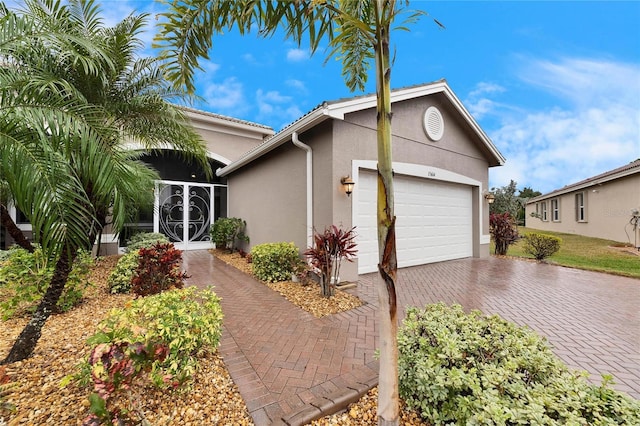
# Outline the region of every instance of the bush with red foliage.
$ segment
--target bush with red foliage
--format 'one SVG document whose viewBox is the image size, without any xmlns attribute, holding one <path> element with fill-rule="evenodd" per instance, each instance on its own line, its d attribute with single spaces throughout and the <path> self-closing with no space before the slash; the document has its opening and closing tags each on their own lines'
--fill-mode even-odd
<svg viewBox="0 0 640 426">
<path fill-rule="evenodd" d="M 180 289 L 184 284 L 183 280 L 189 276 L 186 273 L 181 271 L 180 265 L 182 260 L 182 252 L 176 249 L 172 243 L 157 243 L 150 247 L 144 247 L 139 250 L 139 258 L 138 265 L 133 275 L 131 291 L 138 296 L 145 296 L 160 293 L 167 290 L 175 288 Z"/>
<path fill-rule="evenodd" d="M 314 236 L 314 246 L 307 249 L 304 254 L 308 259 L 311 264 L 321 272 L 321 294 L 325 297 L 331 297 L 334 293 L 335 284 L 339 281 L 341 261 L 345 259 L 350 262 L 357 252 L 355 238 L 356 238 L 355 227 L 348 230 L 341 229 L 334 225 L 330 225 L 322 234 L 316 232 Z"/>
<path fill-rule="evenodd" d="M 517 230 L 516 223 L 513 217 L 508 213 L 498 213 L 490 215 L 490 232 L 495 244 L 495 255 L 506 255 L 509 246 L 518 240 L 519 236 Z"/>
</svg>

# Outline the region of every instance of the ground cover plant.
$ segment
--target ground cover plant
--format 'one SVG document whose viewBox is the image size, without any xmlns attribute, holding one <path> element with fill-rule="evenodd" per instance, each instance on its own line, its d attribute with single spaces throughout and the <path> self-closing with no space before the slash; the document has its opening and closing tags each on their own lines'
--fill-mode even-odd
<svg viewBox="0 0 640 426">
<path fill-rule="evenodd" d="M 562 238 L 562 245 L 559 251 L 546 259 L 547 263 L 588 270 L 611 273 L 640 279 L 640 252 L 615 241 L 601 239 L 572 234 L 558 233 L 544 230 L 545 234 Z M 524 240 L 519 240 L 510 247 L 509 256 L 528 258 L 534 258 L 524 251 Z M 520 226 L 519 231 L 523 234 L 540 231 Z"/>
<path fill-rule="evenodd" d="M 441 303 L 427 306 L 424 310 L 409 308 L 398 338 L 399 348 L 400 394 L 408 406 L 417 410 L 425 421 L 432 424 L 478 425 L 482 424 L 501 425 L 530 424 L 560 425 L 571 424 L 581 425 L 640 424 L 640 402 L 610 388 L 606 376 L 600 386 L 588 383 L 584 373 L 573 372 L 554 354 L 546 341 L 531 330 L 506 321 L 497 316 L 484 316 L 479 310 L 466 314 L 460 305 L 447 306 Z"/>
<path fill-rule="evenodd" d="M 98 258 L 90 270 L 89 280 L 96 284 L 87 290 L 82 304 L 67 312 L 54 315 L 49 319 L 32 357 L 20 362 L 6 365 L 6 371 L 8 383 L 0 386 L 8 394 L 0 398 L 0 402 L 15 406 L 15 410 L 0 411 L 0 423 L 41 425 L 48 424 L 63 425 L 80 424 L 89 412 L 89 388 L 73 382 L 65 386 L 60 386 L 62 379 L 75 370 L 79 361 L 87 358 L 93 347 L 85 342 L 97 331 L 98 324 L 106 318 L 112 309 L 125 310 L 134 303 L 132 294 L 109 294 L 106 280 L 119 257 Z M 164 425 L 199 426 L 206 424 L 249 425 L 253 424 L 236 386 L 232 381 L 221 357 L 216 351 L 204 350 L 197 357 L 197 368 L 184 387 L 170 392 L 164 387 L 158 388 L 141 377 L 136 378 L 138 384 L 113 397 L 124 403 L 133 402 L 131 415 L 146 419 L 151 425 Z M 0 356 L 5 355 L 27 320 L 23 318 L 14 318 L 2 323 L 3 331 L 0 335 Z M 174 333 L 168 337 L 191 340 L 185 333 Z M 191 316 L 189 312 L 181 312 L 180 317 Z M 171 321 L 168 317 L 157 320 L 166 322 Z"/>
<path fill-rule="evenodd" d="M 123 309 L 111 311 L 105 320 L 98 325 L 98 332 L 87 340 L 93 346 L 80 378 L 82 382 L 92 381 L 93 391 L 90 395 L 90 406 L 92 414 L 84 421 L 89 425 L 91 421 L 136 423 L 144 419 L 133 421 L 130 408 L 117 397 L 146 381 L 159 388 L 178 388 L 193 377 L 196 371 L 198 360 L 205 350 L 214 351 L 220 340 L 222 324 L 222 312 L 217 296 L 210 290 L 197 291 L 194 286 L 184 290 L 173 290 L 134 300 Z"/>
<path fill-rule="evenodd" d="M 47 258 L 39 246 L 35 246 L 33 254 L 22 248 L 15 247 L 7 251 L 0 263 L 0 295 L 3 301 L 0 301 L 1 317 L 3 321 L 16 316 L 22 316 L 32 314 L 35 310 L 37 305 L 47 290 L 54 272 L 55 261 Z M 58 312 L 66 312 L 82 301 L 83 295 L 90 283 L 87 278 L 92 259 L 87 252 L 79 251 L 69 275 L 68 281 L 55 307 Z"/>
</svg>

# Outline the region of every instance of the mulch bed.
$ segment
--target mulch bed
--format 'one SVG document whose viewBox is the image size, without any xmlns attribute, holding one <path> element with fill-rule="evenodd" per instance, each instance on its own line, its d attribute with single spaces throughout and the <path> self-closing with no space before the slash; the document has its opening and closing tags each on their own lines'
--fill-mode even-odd
<svg viewBox="0 0 640 426">
<path fill-rule="evenodd" d="M 319 286 L 316 282 L 306 285 L 289 281 L 284 282 L 270 283 L 262 282 L 273 290 L 279 293 L 292 303 L 316 317 L 320 317 L 346 311 L 360 306 L 364 303 L 356 296 L 341 290 L 336 289 L 334 297 L 326 298 L 321 295 Z M 237 252 L 230 253 L 226 250 L 212 249 L 208 251 L 226 263 L 248 274 L 253 275 L 252 266 Z"/>
</svg>

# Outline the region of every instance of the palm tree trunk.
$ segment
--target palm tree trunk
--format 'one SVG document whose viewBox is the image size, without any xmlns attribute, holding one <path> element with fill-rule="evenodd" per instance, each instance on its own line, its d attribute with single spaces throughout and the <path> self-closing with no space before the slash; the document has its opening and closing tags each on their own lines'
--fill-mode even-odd
<svg viewBox="0 0 640 426">
<path fill-rule="evenodd" d="M 54 309 L 63 291 L 74 261 L 77 255 L 77 250 L 71 248 L 69 244 L 65 244 L 65 248 L 61 253 L 55 267 L 54 273 L 47 290 L 31 319 L 27 324 L 18 337 L 6 358 L 0 364 L 7 364 L 23 360 L 31 356 L 41 335 L 42 328 Z"/>
<path fill-rule="evenodd" d="M 23 232 L 18 228 L 16 224 L 11 217 L 8 210 L 4 204 L 0 203 L 0 222 L 5 228 L 9 234 L 18 245 L 26 250 L 32 254 L 35 250 L 33 246 L 25 236 Z"/>
<path fill-rule="evenodd" d="M 377 282 L 380 311 L 380 362 L 378 396 L 378 425 L 399 425 L 399 418 L 397 325 L 396 282 L 397 269 L 395 225 L 391 138 L 391 108 L 390 79 L 391 69 L 389 59 L 389 25 L 381 24 L 388 21 L 385 16 L 395 9 L 394 1 L 377 0 L 376 6 L 377 31 L 377 44 L 375 48 L 377 104 L 378 183 L 377 212 L 378 227 L 379 265 L 380 277 Z"/>
</svg>

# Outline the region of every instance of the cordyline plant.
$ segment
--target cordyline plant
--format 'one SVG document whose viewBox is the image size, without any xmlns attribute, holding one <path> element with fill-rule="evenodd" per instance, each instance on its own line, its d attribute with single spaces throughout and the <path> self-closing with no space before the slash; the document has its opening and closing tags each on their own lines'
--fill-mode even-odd
<svg viewBox="0 0 640 426">
<path fill-rule="evenodd" d="M 307 249 L 304 254 L 308 259 L 311 264 L 321 272 L 321 294 L 325 297 L 330 297 L 334 294 L 335 286 L 338 282 L 341 264 L 342 260 L 345 259 L 350 262 L 357 252 L 356 247 L 354 227 L 348 230 L 343 230 L 331 224 L 322 234 L 316 232 L 314 236 L 314 246 Z"/>
<path fill-rule="evenodd" d="M 515 220 L 509 213 L 504 213 L 500 214 L 490 214 L 490 232 L 495 244 L 495 255 L 506 255 L 509 245 L 513 244 L 519 238 L 515 221 Z"/>
</svg>

